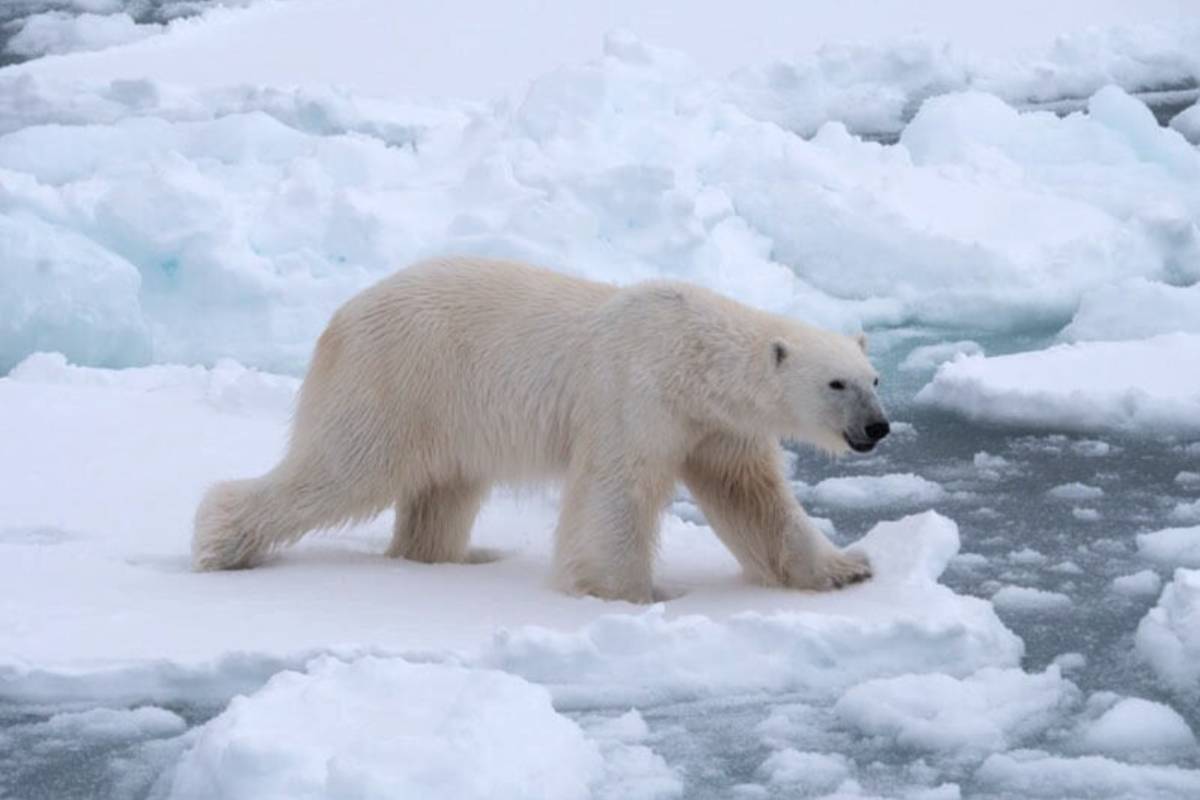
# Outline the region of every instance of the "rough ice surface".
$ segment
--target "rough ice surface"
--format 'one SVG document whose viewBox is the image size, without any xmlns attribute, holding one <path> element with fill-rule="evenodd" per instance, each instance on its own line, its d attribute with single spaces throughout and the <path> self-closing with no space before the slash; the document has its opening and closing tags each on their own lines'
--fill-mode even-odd
<svg viewBox="0 0 1200 800">
<path fill-rule="evenodd" d="M 73 49 L 0 72 L 0 380 L 0 795 L 23 798 L 586 796 L 598 798 L 871 797 L 935 800 L 1085 797 L 1190 799 L 1200 794 L 1200 583 L 1194 551 L 1200 445 L 1200 300 L 1200 163 L 1193 106 L 1165 128 L 1131 92 L 1157 91 L 1183 109 L 1200 78 L 1200 30 L 1194 22 L 1076 31 L 1020 52 L 989 53 L 929 35 L 823 46 L 811 54 L 767 58 L 739 25 L 784 5 L 738 9 L 700 61 L 621 33 L 569 37 L 621 3 L 571 8 L 572 23 L 543 48 L 480 39 L 468 65 L 503 47 L 486 79 L 500 83 L 557 47 L 572 60 L 499 99 L 428 99 L 404 86 L 445 86 L 469 73 L 398 68 L 423 20 L 382 0 L 266 2 L 235 11 L 196 1 L 25 0 L 0 11 L 0 61 Z M 257 571 L 196 576 L 187 567 L 191 513 L 208 482 L 267 470 L 282 449 L 299 375 L 326 317 L 344 298 L 412 259 L 448 252 L 522 257 L 605 282 L 681 277 L 777 312 L 869 337 L 894 433 L 868 457 L 790 453 L 791 484 L 837 544 L 866 551 L 876 577 L 842 592 L 812 595 L 750 585 L 686 495 L 665 516 L 657 577 L 667 602 L 649 609 L 560 595 L 547 586 L 557 491 L 495 492 L 477 524 L 474 542 L 501 556 L 486 565 L 423 565 L 384 560 L 391 515 L 302 542 Z M 661 30 L 687 38 L 713 27 L 702 2 Z M 858 30 L 878 19 L 815 7 L 806 12 Z M 815 36 L 810 26 L 774 25 L 773 41 Z M 910 23 L 929 9 L 871 4 Z M 462 2 L 449 0 L 442 16 L 460 32 Z M 946 2 L 926 19 L 969 13 Z M 502 12 L 475 8 L 481 31 Z M 1114 12 L 1096 2 L 1089 23 Z"/>
<path fill-rule="evenodd" d="M 75 329 L 42 334 L 49 310 L 19 323 L 0 358 L 3 369 L 35 349 L 58 349 L 86 363 L 207 362 L 229 355 L 248 365 L 298 372 L 330 311 L 350 294 L 405 262 L 447 250 L 526 257 L 580 274 L 624 283 L 648 277 L 683 276 L 753 303 L 840 329 L 903 324 L 973 327 L 998 334 L 1066 325 L 1087 293 L 1121 279 L 1182 286 L 1200 277 L 1193 217 L 1200 204 L 1200 156 L 1176 132 L 1159 127 L 1143 104 L 1112 87 L 1097 91 L 1086 114 L 1021 113 L 992 95 L 966 91 L 926 101 L 893 148 L 862 141 L 831 121 L 807 141 L 732 104 L 685 57 L 611 35 L 599 60 L 544 75 L 512 106 L 398 101 L 354 96 L 331 89 L 218 88 L 193 90 L 136 78 L 101 83 L 42 72 L 37 61 L 0 73 L 1 216 L 37 222 L 63 251 L 54 257 L 71 281 L 137 279 L 123 303 L 70 316 Z M 111 352 L 93 355 L 74 342 L 109 338 L 112 330 L 131 331 Z M 14 299 L 5 300 L 0 318 L 27 318 Z M 45 292 L 45 278 L 30 265 L 30 290 Z M 1156 201 L 1146 208 L 1130 199 L 1149 195 Z M 6 249 L 18 234 L 0 229 Z M 38 247 L 23 258 L 39 263 Z"/>
</svg>

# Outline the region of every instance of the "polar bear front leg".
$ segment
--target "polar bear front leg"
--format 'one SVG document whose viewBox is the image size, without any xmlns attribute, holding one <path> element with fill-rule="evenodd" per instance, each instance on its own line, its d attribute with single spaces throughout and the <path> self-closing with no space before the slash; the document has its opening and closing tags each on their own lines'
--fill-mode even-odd
<svg viewBox="0 0 1200 800">
<path fill-rule="evenodd" d="M 574 469 L 566 484 L 555 541 L 555 563 L 556 581 L 563 591 L 637 603 L 649 603 L 655 600 L 652 579 L 661 513 L 669 498 L 673 483 L 671 470 L 631 467 L 627 464 Z"/>
<path fill-rule="evenodd" d="M 784 476 L 780 446 L 772 440 L 719 434 L 707 438 L 685 461 L 682 477 L 718 536 L 733 553 L 751 579 L 764 584 L 811 590 L 835 589 L 871 578 L 871 566 L 863 553 L 839 550 L 814 526 L 792 494 Z"/>
</svg>

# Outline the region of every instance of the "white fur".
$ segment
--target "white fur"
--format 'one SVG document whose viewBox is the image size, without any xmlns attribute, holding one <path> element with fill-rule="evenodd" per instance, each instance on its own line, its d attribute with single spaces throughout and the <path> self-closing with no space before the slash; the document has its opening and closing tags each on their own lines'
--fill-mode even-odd
<svg viewBox="0 0 1200 800">
<path fill-rule="evenodd" d="M 566 478 L 556 538 L 556 576 L 566 591 L 649 603 L 659 518 L 679 479 L 686 483 L 716 531 L 753 579 L 767 584 L 824 590 L 871 575 L 864 556 L 838 551 L 810 522 L 790 491 L 781 466 L 779 437 L 795 437 L 836 453 L 846 449 L 844 432 L 881 413 L 871 386 L 875 374 L 857 341 L 749 308 L 696 286 L 654 281 L 621 289 L 515 263 L 459 258 L 418 263 L 354 297 L 335 314 L 319 341 L 300 394 L 290 443 L 283 461 L 263 477 L 213 485 L 197 510 L 193 549 L 194 565 L 203 571 L 253 566 L 273 549 L 312 531 L 372 517 L 394 504 L 395 532 L 388 554 L 427 562 L 468 561 L 470 528 L 487 491 L 494 484 Z M 833 379 L 845 380 L 853 391 L 830 391 Z"/>
</svg>

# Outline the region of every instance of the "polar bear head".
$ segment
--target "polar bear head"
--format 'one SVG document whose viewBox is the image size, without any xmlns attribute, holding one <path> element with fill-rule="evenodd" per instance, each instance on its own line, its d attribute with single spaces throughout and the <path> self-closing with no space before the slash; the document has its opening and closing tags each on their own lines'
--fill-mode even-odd
<svg viewBox="0 0 1200 800">
<path fill-rule="evenodd" d="M 866 356 L 866 336 L 850 337 L 806 326 L 788 325 L 771 337 L 766 359 L 775 406 L 773 415 L 780 424 L 779 435 L 808 443 L 833 453 L 842 453 L 849 449 L 859 452 L 868 452 L 889 433 L 890 427 L 877 392 L 878 374 Z"/>
</svg>

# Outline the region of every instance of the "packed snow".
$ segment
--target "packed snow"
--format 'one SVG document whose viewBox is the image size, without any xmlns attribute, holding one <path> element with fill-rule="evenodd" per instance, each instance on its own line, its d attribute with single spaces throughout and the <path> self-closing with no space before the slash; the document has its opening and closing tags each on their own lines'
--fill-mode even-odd
<svg viewBox="0 0 1200 800">
<path fill-rule="evenodd" d="M 1200 31 L 1185 2 L 1095 3 L 1088 8 L 890 3 L 806 9 L 766 0 L 729 13 L 717 2 L 485 8 L 465 0 L 401 7 L 386 1 L 25 0 L 0 11 L 0 65 L 0 98 L 0 586 L 0 795 L 24 798 L 357 797 L 880 797 L 931 800 L 1085 797 L 1180 799 L 1200 796 L 1200 532 L 1200 370 L 1200 104 Z M 522 258 L 602 281 L 682 278 L 776 312 L 847 332 L 867 329 L 894 431 L 869 457 L 790 452 L 791 485 L 835 541 L 867 552 L 876 574 L 868 583 L 825 594 L 751 586 L 685 493 L 666 513 L 656 575 L 665 602 L 648 608 L 561 595 L 548 585 L 557 489 L 496 490 L 481 515 L 472 542 L 495 558 L 473 565 L 425 565 L 386 559 L 390 515 L 305 541 L 252 572 L 193 574 L 187 561 L 192 513 L 210 481 L 262 473 L 282 452 L 299 377 L 326 318 L 345 298 L 409 261 L 452 251 Z"/>
</svg>

